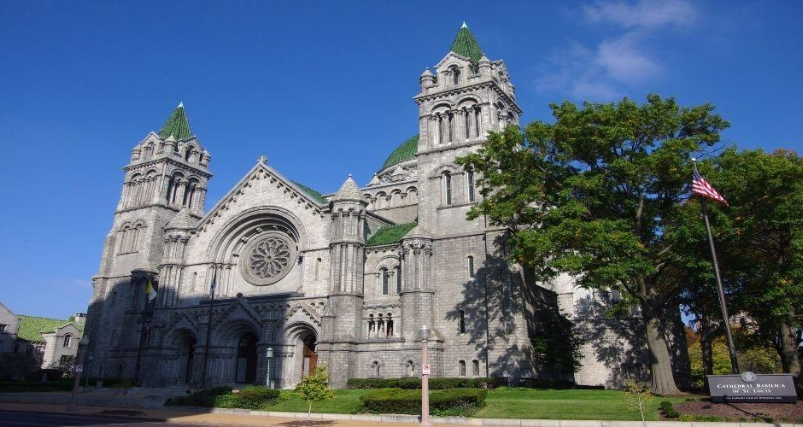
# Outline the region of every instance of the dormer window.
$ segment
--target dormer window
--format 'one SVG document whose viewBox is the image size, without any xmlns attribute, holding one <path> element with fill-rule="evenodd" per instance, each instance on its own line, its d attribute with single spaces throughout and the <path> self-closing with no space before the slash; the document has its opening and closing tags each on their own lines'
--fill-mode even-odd
<svg viewBox="0 0 803 427">
<path fill-rule="evenodd" d="M 456 87 L 459 83 L 460 72 L 459 68 L 455 67 L 454 66 L 451 70 L 452 76 L 452 84 Z"/>
</svg>

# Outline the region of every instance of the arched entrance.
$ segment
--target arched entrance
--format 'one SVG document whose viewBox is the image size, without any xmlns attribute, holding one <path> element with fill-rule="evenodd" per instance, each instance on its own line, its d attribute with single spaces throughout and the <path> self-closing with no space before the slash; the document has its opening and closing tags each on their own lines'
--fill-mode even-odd
<svg viewBox="0 0 803 427">
<path fill-rule="evenodd" d="M 240 338 L 237 349 L 235 376 L 235 383 L 243 383 L 252 384 L 256 382 L 257 359 L 257 338 L 255 334 L 249 332 L 245 334 Z"/>
<path fill-rule="evenodd" d="M 317 353 L 315 352 L 316 338 L 313 333 L 310 333 L 301 339 L 303 348 L 302 355 L 303 356 L 301 375 L 308 375 L 314 371 L 317 365 Z"/>
<path fill-rule="evenodd" d="M 179 356 L 180 363 L 179 374 L 183 383 L 187 384 L 191 383 L 195 353 L 195 347 L 197 343 L 196 339 L 193 337 L 187 337 L 182 341 Z"/>
</svg>

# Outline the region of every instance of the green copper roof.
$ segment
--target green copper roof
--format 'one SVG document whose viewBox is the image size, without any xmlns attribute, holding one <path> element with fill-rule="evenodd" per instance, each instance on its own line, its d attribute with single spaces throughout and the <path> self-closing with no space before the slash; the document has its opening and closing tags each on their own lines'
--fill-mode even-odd
<svg viewBox="0 0 803 427">
<path fill-rule="evenodd" d="M 475 38 L 464 22 L 463 25 L 458 32 L 451 47 L 450 51 L 462 56 L 470 58 L 470 59 L 475 68 L 483 54 L 483 52 Z"/>
<path fill-rule="evenodd" d="M 328 204 L 327 199 L 319 192 L 296 181 L 291 181 L 309 196 L 315 200 L 322 204 Z"/>
<path fill-rule="evenodd" d="M 379 246 L 397 243 L 418 224 L 414 222 L 412 223 L 393 225 L 382 227 L 375 231 L 369 238 L 366 243 L 367 246 Z"/>
<path fill-rule="evenodd" d="M 187 116 L 182 102 L 174 111 L 158 133 L 161 138 L 165 139 L 172 135 L 176 140 L 183 140 L 191 138 L 193 136 Z"/>
<path fill-rule="evenodd" d="M 54 329 L 59 328 L 69 323 L 69 320 L 65 320 L 31 316 L 19 315 L 19 330 L 17 336 L 20 339 L 32 342 L 45 342 L 42 333 L 52 333 Z M 75 325 L 79 330 L 83 331 L 83 326 L 79 325 Z"/>
<path fill-rule="evenodd" d="M 417 153 L 419 139 L 419 135 L 415 135 L 405 141 L 394 150 L 389 156 L 382 167 L 383 170 L 388 167 L 405 161 L 414 158 Z"/>
</svg>

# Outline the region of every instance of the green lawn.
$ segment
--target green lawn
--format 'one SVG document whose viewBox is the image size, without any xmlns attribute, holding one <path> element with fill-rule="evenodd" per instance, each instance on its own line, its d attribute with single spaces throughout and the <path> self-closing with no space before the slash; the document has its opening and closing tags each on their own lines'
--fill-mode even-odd
<svg viewBox="0 0 803 427">
<path fill-rule="evenodd" d="M 486 402 L 486 406 L 473 416 L 484 418 L 521 418 L 544 419 L 605 420 L 640 420 L 640 414 L 636 411 L 628 409 L 625 404 L 623 392 L 614 390 L 555 390 L 533 389 L 500 389 L 490 391 Z M 651 403 L 649 413 L 644 416 L 649 420 L 659 420 L 659 414 L 657 410 L 659 401 L 668 400 L 675 402 L 683 402 L 684 398 L 663 398 L 655 396 Z"/>
<path fill-rule="evenodd" d="M 626 409 L 623 392 L 612 390 L 555 390 L 533 389 L 498 389 L 489 391 L 486 406 L 473 416 L 484 418 L 517 418 L 583 420 L 587 419 L 604 420 L 640 420 L 639 412 Z M 350 389 L 348 390 L 335 390 L 335 399 L 313 404 L 313 413 L 357 413 L 361 403 L 359 397 L 371 390 Z M 294 397 L 271 406 L 265 410 L 289 412 L 306 412 L 307 404 L 298 397 Z M 660 400 L 669 400 L 675 402 L 682 402 L 684 398 L 665 398 L 655 397 L 652 402 L 650 411 L 647 417 L 650 421 L 659 419 L 657 407 Z"/>
</svg>

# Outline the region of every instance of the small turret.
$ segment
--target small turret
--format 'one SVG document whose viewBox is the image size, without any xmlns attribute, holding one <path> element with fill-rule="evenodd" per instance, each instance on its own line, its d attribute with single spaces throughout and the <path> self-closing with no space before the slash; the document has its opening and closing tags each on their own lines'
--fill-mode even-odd
<svg viewBox="0 0 803 427">
<path fill-rule="evenodd" d="M 333 199 L 332 198 L 333 202 L 350 201 L 354 201 L 366 203 L 358 185 L 351 174 L 349 174 L 347 179 L 335 195 Z"/>
<path fill-rule="evenodd" d="M 427 93 L 428 89 L 435 86 L 435 77 L 430 71 L 428 66 L 421 75 L 419 79 L 420 84 L 422 93 Z"/>
<path fill-rule="evenodd" d="M 484 55 L 478 60 L 478 71 L 481 76 L 492 76 L 492 65 L 490 60 Z"/>
<path fill-rule="evenodd" d="M 165 141 L 166 152 L 169 154 L 173 154 L 177 152 L 177 141 L 173 134 L 169 135 Z"/>
</svg>

